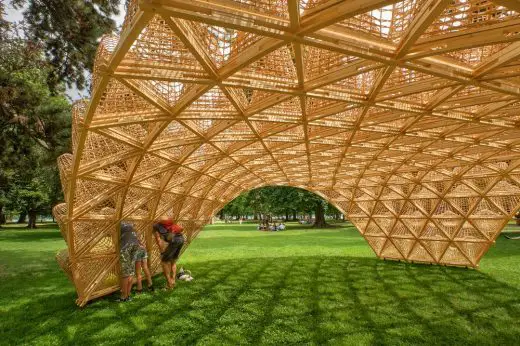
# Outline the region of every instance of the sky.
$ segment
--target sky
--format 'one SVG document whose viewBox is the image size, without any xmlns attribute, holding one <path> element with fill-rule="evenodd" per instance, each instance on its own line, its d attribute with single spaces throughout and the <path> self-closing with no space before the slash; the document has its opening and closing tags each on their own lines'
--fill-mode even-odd
<svg viewBox="0 0 520 346">
<path fill-rule="evenodd" d="M 17 10 L 12 7 L 10 0 L 7 0 L 6 5 L 7 3 L 6 14 L 6 20 L 13 22 L 20 22 L 23 18 L 23 9 Z M 70 88 L 67 88 L 66 92 L 72 102 L 73 101 L 83 98 L 88 97 L 88 90 L 79 90 L 74 87 Z M 125 14 L 125 6 L 126 0 L 121 0 L 120 11 L 120 15 L 112 17 L 115 21 L 117 26 L 121 26 L 123 22 Z"/>
</svg>

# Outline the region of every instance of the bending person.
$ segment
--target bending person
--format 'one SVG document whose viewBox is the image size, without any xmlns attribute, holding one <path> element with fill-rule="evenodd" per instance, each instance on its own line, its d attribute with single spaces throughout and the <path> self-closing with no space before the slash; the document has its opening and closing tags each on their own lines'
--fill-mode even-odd
<svg viewBox="0 0 520 346">
<path fill-rule="evenodd" d="M 180 252 L 184 243 L 184 238 L 182 234 L 183 230 L 182 226 L 174 223 L 172 219 L 165 217 L 153 225 L 153 231 L 154 237 L 161 254 L 161 264 L 163 269 L 163 273 L 167 281 L 167 288 L 170 289 L 174 288 L 176 276 L 176 262 L 180 254 Z"/>
</svg>

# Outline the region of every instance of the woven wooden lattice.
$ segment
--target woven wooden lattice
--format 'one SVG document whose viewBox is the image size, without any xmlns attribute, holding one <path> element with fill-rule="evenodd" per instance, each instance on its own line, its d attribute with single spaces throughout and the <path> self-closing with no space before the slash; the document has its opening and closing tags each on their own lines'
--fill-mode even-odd
<svg viewBox="0 0 520 346">
<path fill-rule="evenodd" d="M 58 254 L 59 262 L 72 278 L 79 295 L 78 304 L 118 289 L 118 226 L 121 219 L 132 220 L 151 253 L 152 272 L 159 270 L 158 252 L 151 239 L 151 222 L 164 213 L 179 221 L 187 231 L 187 246 L 214 213 L 243 191 L 266 185 L 289 185 L 304 188 L 323 196 L 348 216 L 380 258 L 475 267 L 520 204 L 520 14 L 520 5 L 516 1 L 454 0 L 359 1 L 269 0 L 131 0 L 120 37 L 106 36 L 100 44 L 93 75 L 91 99 L 75 105 L 73 124 L 73 154 L 60 157 L 59 164 L 66 202 L 54 209 L 69 251 Z"/>
</svg>

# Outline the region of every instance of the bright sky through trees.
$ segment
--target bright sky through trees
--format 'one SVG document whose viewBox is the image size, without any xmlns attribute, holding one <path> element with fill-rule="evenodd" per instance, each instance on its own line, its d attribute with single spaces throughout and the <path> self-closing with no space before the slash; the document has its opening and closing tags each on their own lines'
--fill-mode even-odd
<svg viewBox="0 0 520 346">
<path fill-rule="evenodd" d="M 18 10 L 13 8 L 10 0 L 6 0 L 6 20 L 12 22 L 20 22 L 23 18 L 22 10 Z M 73 101 L 83 98 L 88 97 L 88 90 L 79 90 L 74 86 L 70 87 L 72 88 L 67 88 L 66 94 Z M 118 16 L 114 16 L 113 18 L 119 28 L 123 23 L 126 11 L 125 6 L 126 0 L 121 0 L 120 8 L 120 12 Z M 88 81 L 90 78 L 87 71 L 85 71 L 86 76 Z"/>
</svg>

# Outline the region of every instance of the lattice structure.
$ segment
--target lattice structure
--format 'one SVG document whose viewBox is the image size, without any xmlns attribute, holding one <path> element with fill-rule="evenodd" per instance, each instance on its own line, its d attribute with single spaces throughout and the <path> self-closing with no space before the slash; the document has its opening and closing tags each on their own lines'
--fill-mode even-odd
<svg viewBox="0 0 520 346">
<path fill-rule="evenodd" d="M 452 0 L 349 0 L 145 0 L 130 2 L 121 37 L 106 36 L 101 43 L 96 59 L 91 100 L 76 104 L 73 122 L 73 154 L 60 157 L 59 164 L 66 201 L 54 210 L 69 249 L 57 257 L 76 285 L 80 304 L 118 289 L 118 227 L 121 219 L 133 220 L 151 254 L 152 271 L 159 271 L 158 252 L 151 240 L 151 222 L 166 213 L 185 226 L 188 245 L 215 212 L 243 191 L 267 185 L 289 185 L 304 188 L 323 196 L 347 215 L 380 258 L 475 267 L 520 204 L 520 22 L 518 1 Z"/>
</svg>

